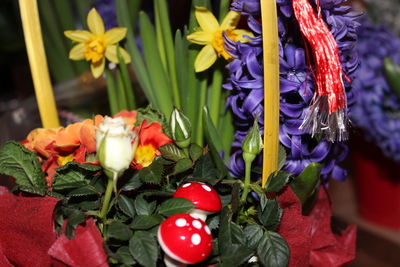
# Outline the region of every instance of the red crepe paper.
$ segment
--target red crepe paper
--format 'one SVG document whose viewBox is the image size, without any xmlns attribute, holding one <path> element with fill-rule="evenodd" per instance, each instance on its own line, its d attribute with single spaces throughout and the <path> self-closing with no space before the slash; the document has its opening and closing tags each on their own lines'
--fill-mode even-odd
<svg viewBox="0 0 400 267">
<path fill-rule="evenodd" d="M 283 209 L 283 216 L 278 231 L 287 241 L 291 251 L 289 267 L 300 267 L 304 266 L 329 267 L 341 266 L 354 260 L 355 256 L 355 249 L 356 229 L 354 225 L 347 227 L 339 236 L 332 233 L 330 221 L 332 212 L 330 202 L 325 189 L 321 186 L 316 203 L 308 217 L 301 214 L 301 205 L 299 200 L 289 186 L 279 198 L 280 205 Z"/>
<path fill-rule="evenodd" d="M 51 265 L 51 259 L 47 252 L 56 239 L 56 234 L 53 223 L 53 211 L 56 204 L 59 200 L 50 196 L 42 197 L 30 197 L 16 196 L 8 192 L 6 188 L 0 186 L 0 266 L 11 266 L 42 267 Z"/>
<path fill-rule="evenodd" d="M 51 247 L 48 252 L 55 260 L 63 263 L 68 266 L 75 267 L 103 267 L 108 266 L 107 261 L 107 256 L 103 248 L 103 241 L 101 235 L 96 226 L 94 220 L 91 218 L 86 220 L 85 226 L 79 225 L 75 230 L 75 236 L 70 241 L 63 233 Z"/>
</svg>

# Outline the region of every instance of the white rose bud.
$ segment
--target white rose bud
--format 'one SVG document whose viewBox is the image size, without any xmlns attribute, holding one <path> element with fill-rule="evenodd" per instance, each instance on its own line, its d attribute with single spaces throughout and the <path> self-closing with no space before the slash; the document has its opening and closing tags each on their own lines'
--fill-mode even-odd
<svg viewBox="0 0 400 267">
<path fill-rule="evenodd" d="M 123 174 L 124 171 L 129 168 L 129 166 L 134 156 L 137 145 L 137 139 L 135 134 L 121 117 L 111 118 L 106 116 L 104 120 L 96 130 L 96 145 L 98 158 L 108 177 L 113 178 L 114 180 Z"/>
</svg>

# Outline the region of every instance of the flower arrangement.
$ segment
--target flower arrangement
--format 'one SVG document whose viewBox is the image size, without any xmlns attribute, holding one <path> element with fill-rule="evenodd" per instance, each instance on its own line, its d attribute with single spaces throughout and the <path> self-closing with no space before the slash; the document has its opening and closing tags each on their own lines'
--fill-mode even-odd
<svg viewBox="0 0 400 267">
<path fill-rule="evenodd" d="M 211 2 L 200 0 L 193 0 L 188 27 L 172 34 L 165 0 L 154 0 L 154 24 L 145 12 L 130 14 L 127 0 L 114 1 L 119 27 L 106 27 L 95 7 L 88 12 L 87 23 L 89 31 L 69 29 L 63 34 L 74 42 L 68 57 L 73 60 L 87 60 L 94 78 L 106 78 L 111 117 L 101 115 L 63 127 L 48 127 L 33 130 L 23 142 L 8 142 L 0 148 L 0 173 L 14 177 L 16 186 L 11 192 L 1 187 L 0 211 L 10 215 L 0 219 L 0 243 L 0 263 L 5 265 L 15 263 L 21 266 L 48 266 L 62 263 L 69 266 L 180 266 L 188 264 L 234 266 L 257 264 L 264 266 L 340 266 L 354 259 L 355 228 L 350 226 L 338 236 L 332 232 L 330 224 L 331 210 L 325 188 L 321 185 L 320 176 L 336 175 L 343 179 L 343 171 L 335 164 L 344 157 L 341 144 L 333 143 L 346 129 L 336 123 L 346 117 L 337 118 L 328 128 L 318 128 L 323 120 L 317 113 L 317 130 L 309 132 L 300 125 L 320 107 L 312 101 L 314 92 L 321 103 L 332 93 L 320 88 L 326 81 L 316 63 L 306 56 L 308 46 L 302 37 L 304 26 L 293 13 L 292 4 L 299 6 L 300 1 L 277 1 L 277 30 L 280 39 L 275 43 L 281 65 L 280 76 L 281 91 L 279 119 L 270 122 L 276 134 L 262 138 L 265 120 L 263 112 L 269 104 L 263 94 L 265 90 L 263 67 L 266 61 L 261 38 L 263 22 L 259 9 L 266 10 L 263 2 L 235 0 L 229 12 L 230 1 L 221 0 L 218 16 L 213 15 Z M 355 17 L 340 1 L 307 1 L 308 13 L 331 38 L 336 38 L 335 45 L 321 50 L 339 56 L 335 62 L 350 78 L 358 59 L 353 53 Z M 138 109 L 129 71 L 131 66 L 150 106 Z M 270 174 L 263 170 L 262 179 L 252 179 L 259 171 L 260 153 L 270 152 L 276 161 L 263 157 L 275 165 Z M 28 242 L 20 246 L 11 236 L 20 236 L 23 241 L 30 225 L 32 238 L 47 237 L 33 250 Z M 325 103 L 328 117 L 347 113 L 343 103 Z M 230 92 L 221 90 L 225 73 L 223 67 L 228 60 L 229 77 L 225 86 Z M 24 251 L 31 251 L 39 258 L 34 262 L 21 256 Z M 132 25 L 133 17 L 139 17 L 139 34 Z M 15 219 L 22 214 L 26 216 L 21 224 Z M 277 145 L 271 147 L 267 140 L 272 138 Z M 278 124 L 282 146 L 278 146 Z M 315 82 L 312 74 L 314 69 L 319 79 Z M 321 9 L 323 15 L 317 15 L 314 8 Z M 350 93 L 350 83 L 346 82 L 346 90 Z M 343 88 L 336 88 L 340 94 L 344 94 Z M 247 18 L 248 26 L 240 22 Z M 235 132 L 231 110 L 237 128 Z M 141 49 L 135 39 L 140 38 Z M 37 218 L 31 213 L 37 209 Z M 334 83 L 340 84 L 341 76 Z"/>
</svg>

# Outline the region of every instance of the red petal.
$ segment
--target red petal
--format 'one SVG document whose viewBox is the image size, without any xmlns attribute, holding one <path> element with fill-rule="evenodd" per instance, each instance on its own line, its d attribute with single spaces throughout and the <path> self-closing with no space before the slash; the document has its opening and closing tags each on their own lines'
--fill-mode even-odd
<svg viewBox="0 0 400 267">
<path fill-rule="evenodd" d="M 86 220 L 86 224 L 84 226 L 80 225 L 76 228 L 74 238 L 70 241 L 63 233 L 51 247 L 48 252 L 54 260 L 62 262 L 67 265 L 73 267 L 99 267 L 108 266 L 107 261 L 107 256 L 103 248 L 103 241 L 101 235 L 96 226 L 94 220 L 91 218 Z"/>
<path fill-rule="evenodd" d="M 0 196 L 0 265 L 7 261 L 11 262 L 16 266 L 42 267 L 51 265 L 51 257 L 46 253 L 56 239 L 56 234 L 53 223 L 53 213 L 55 205 L 60 200 L 50 197 L 28 197 L 16 196 L 10 193 L 6 193 L 3 187 Z"/>
<path fill-rule="evenodd" d="M 162 132 L 162 125 L 156 122 L 154 122 L 150 124 L 149 125 L 145 119 L 142 123 L 139 137 L 139 141 L 141 145 L 146 145 L 150 144 L 157 148 L 168 143 L 174 142 L 169 138 L 169 137 Z"/>
</svg>

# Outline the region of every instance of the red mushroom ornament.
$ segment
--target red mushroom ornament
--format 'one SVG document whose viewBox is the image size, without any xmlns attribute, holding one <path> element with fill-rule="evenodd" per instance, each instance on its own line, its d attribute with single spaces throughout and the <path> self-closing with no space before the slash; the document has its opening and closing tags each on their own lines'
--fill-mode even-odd
<svg viewBox="0 0 400 267">
<path fill-rule="evenodd" d="M 205 222 L 188 214 L 180 213 L 172 216 L 163 221 L 159 227 L 157 235 L 159 244 L 165 253 L 164 262 L 169 267 L 186 266 L 182 264 L 196 264 L 206 259 L 212 251 L 212 237 L 211 232 Z"/>
<path fill-rule="evenodd" d="M 173 197 L 177 197 L 184 198 L 190 201 L 194 204 L 195 208 L 190 213 L 191 215 L 204 221 L 205 221 L 208 215 L 220 211 L 222 206 L 221 204 L 221 200 L 217 192 L 210 186 L 204 183 L 196 182 L 188 182 L 179 187 L 174 194 Z"/>
</svg>

